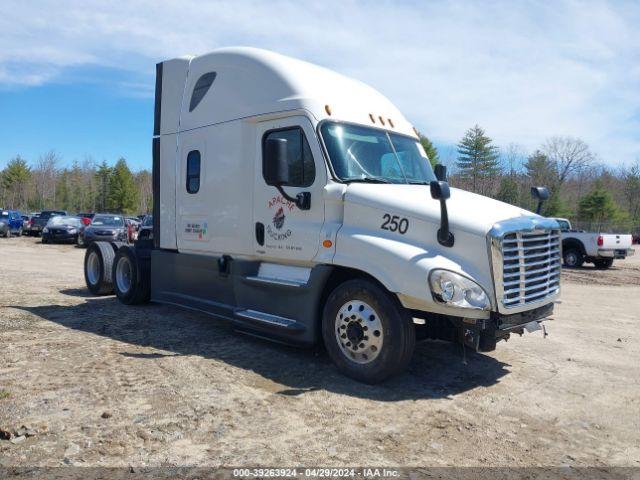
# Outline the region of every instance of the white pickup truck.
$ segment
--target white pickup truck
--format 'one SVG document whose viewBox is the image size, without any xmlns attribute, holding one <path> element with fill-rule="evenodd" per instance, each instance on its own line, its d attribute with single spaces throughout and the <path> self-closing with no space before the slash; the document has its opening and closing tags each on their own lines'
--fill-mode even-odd
<svg viewBox="0 0 640 480">
<path fill-rule="evenodd" d="M 230 321 L 240 330 L 258 336 L 303 345 L 323 342 L 329 356 L 343 373 L 364 382 L 378 382 L 404 369 L 410 361 L 417 336 L 458 341 L 477 351 L 490 351 L 509 334 L 535 330 L 552 312 L 560 291 L 560 232 L 556 221 L 504 203 L 448 186 L 442 167 L 433 171 L 414 127 L 388 99 L 367 85 L 317 66 L 263 50 L 231 47 L 200 56 L 173 59 L 157 64 L 153 164 L 153 240 L 138 240 L 133 246 L 102 242 L 91 244 L 85 255 L 85 277 L 88 288 L 96 294 L 115 294 L 125 305 L 151 300 L 201 311 Z"/>
<path fill-rule="evenodd" d="M 571 268 L 579 268 L 586 262 L 593 263 L 597 269 L 608 269 L 613 265 L 614 259 L 622 259 L 634 255 L 635 251 L 632 248 L 632 234 L 607 234 L 586 232 L 573 229 L 569 219 L 556 218 L 561 230 L 564 266 Z"/>
</svg>

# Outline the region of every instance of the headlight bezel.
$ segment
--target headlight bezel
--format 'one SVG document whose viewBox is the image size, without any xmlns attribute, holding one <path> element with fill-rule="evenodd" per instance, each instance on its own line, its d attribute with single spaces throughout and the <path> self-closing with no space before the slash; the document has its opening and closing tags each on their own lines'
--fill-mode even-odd
<svg viewBox="0 0 640 480">
<path fill-rule="evenodd" d="M 468 277 L 457 272 L 446 269 L 434 269 L 429 272 L 428 283 L 433 299 L 440 304 L 464 309 L 484 311 L 491 311 L 491 300 L 487 291 L 475 281 Z"/>
</svg>

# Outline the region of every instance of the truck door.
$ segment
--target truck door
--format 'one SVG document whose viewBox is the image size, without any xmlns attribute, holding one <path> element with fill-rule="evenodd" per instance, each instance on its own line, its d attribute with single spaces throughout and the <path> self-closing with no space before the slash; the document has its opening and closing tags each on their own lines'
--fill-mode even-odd
<svg viewBox="0 0 640 480">
<path fill-rule="evenodd" d="M 327 175 L 325 165 L 315 132 L 310 121 L 305 116 L 296 116 L 277 120 L 262 122 L 257 125 L 254 200 L 254 243 L 256 253 L 275 260 L 310 261 L 315 257 L 319 249 L 320 235 L 324 220 L 324 207 L 323 190 L 327 180 Z M 265 141 L 271 138 L 287 139 L 287 153 L 290 180 L 289 185 L 281 187 L 288 196 L 295 198 L 298 193 L 310 192 L 310 209 L 302 210 L 282 196 L 276 187 L 267 185 L 263 176 L 263 157 Z"/>
</svg>

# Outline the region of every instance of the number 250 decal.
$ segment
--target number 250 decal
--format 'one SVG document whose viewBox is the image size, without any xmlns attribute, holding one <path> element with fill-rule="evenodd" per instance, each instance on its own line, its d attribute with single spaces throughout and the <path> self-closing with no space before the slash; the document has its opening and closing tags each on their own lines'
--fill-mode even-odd
<svg viewBox="0 0 640 480">
<path fill-rule="evenodd" d="M 409 226 L 409 222 L 407 218 L 400 218 L 399 216 L 387 214 L 383 214 L 383 222 L 380 229 L 388 230 L 394 232 L 398 232 L 401 234 L 405 234 L 407 231 Z"/>
</svg>

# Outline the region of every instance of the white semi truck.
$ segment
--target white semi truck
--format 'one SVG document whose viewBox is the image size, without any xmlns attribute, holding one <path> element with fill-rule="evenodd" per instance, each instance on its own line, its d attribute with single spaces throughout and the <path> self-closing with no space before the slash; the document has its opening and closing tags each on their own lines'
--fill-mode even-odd
<svg viewBox="0 0 640 480">
<path fill-rule="evenodd" d="M 404 369 L 411 359 L 416 337 L 456 340 L 478 351 L 493 351 L 497 341 L 533 328 L 551 314 L 560 289 L 561 254 L 558 223 L 517 207 L 448 186 L 443 167 L 433 171 L 413 126 L 390 101 L 371 87 L 321 67 L 262 50 L 246 48 L 226 48 L 205 55 L 168 60 L 157 65 L 153 151 L 153 238 L 131 246 L 96 241 L 85 253 L 85 279 L 94 294 L 115 294 L 125 304 L 151 301 L 191 308 L 230 320 L 241 330 L 259 336 L 300 345 L 323 342 L 329 355 L 342 372 L 363 382 L 378 382 Z"/>
</svg>

